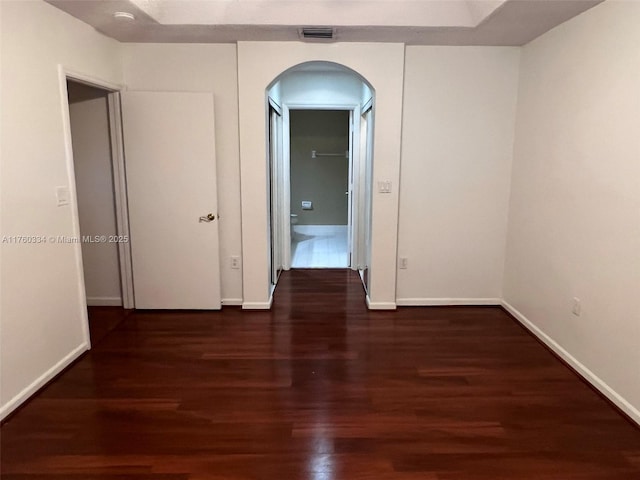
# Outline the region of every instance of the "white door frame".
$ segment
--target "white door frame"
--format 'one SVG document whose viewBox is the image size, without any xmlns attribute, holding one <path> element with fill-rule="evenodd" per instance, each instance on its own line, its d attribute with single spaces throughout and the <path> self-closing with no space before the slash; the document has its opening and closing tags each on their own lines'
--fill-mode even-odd
<svg viewBox="0 0 640 480">
<path fill-rule="evenodd" d="M 355 259 L 359 258 L 358 240 L 360 232 L 358 219 L 359 212 L 364 210 L 360 207 L 361 187 L 359 177 L 353 174 L 359 171 L 360 153 L 360 143 L 359 139 L 360 131 L 361 104 L 347 104 L 283 103 L 283 127 L 282 132 L 283 144 L 282 148 L 283 168 L 282 209 L 281 216 L 283 227 L 283 266 L 285 270 L 291 270 L 291 252 L 290 195 L 291 190 L 290 167 L 290 110 L 341 110 L 350 112 L 349 133 L 350 148 L 349 153 L 349 184 L 348 203 L 350 268 L 357 271 L 357 264 Z"/>
<path fill-rule="evenodd" d="M 116 213 L 117 235 L 129 237 L 129 229 L 127 205 L 126 180 L 124 173 L 124 155 L 122 145 L 122 132 L 119 95 L 122 86 L 100 78 L 80 72 L 62 65 L 58 65 L 58 72 L 66 161 L 67 175 L 70 194 L 70 202 L 72 222 L 72 234 L 74 238 L 81 238 L 74 162 L 67 85 L 69 80 L 95 87 L 107 91 L 111 148 L 112 152 L 112 165 Z M 131 253 L 129 243 L 118 243 L 123 308 L 134 308 L 133 289 L 133 276 L 131 266 Z M 81 314 L 85 339 L 90 347 L 90 338 L 88 321 L 87 304 L 81 243 L 77 242 L 73 244 L 77 275 L 79 279 L 78 292 L 83 308 Z"/>
<path fill-rule="evenodd" d="M 108 97 L 111 146 L 112 158 L 112 168 L 114 183 L 114 194 L 116 210 L 116 224 L 118 237 L 126 236 L 130 241 L 128 199 L 126 179 L 124 149 L 121 107 L 120 92 L 110 92 Z M 118 246 L 120 265 L 121 288 L 123 308 L 130 309 L 135 307 L 134 297 L 132 259 L 130 242 L 119 242 Z"/>
<path fill-rule="evenodd" d="M 358 264 L 357 268 L 360 274 L 361 279 L 368 298 L 370 282 L 371 246 L 371 220 L 373 188 L 373 135 L 374 121 L 373 117 L 374 111 L 373 99 L 370 99 L 363 107 L 360 113 L 360 136 L 359 140 L 360 146 L 360 161 L 358 174 L 361 184 L 365 187 L 360 190 L 361 217 L 359 217 L 360 237 L 358 237 L 359 251 Z"/>
<path fill-rule="evenodd" d="M 269 225 L 271 232 L 270 238 L 271 262 L 270 262 L 272 290 L 274 289 L 283 268 L 283 237 L 282 214 L 280 213 L 283 209 L 282 204 L 283 196 L 282 192 L 283 184 L 282 172 L 283 168 L 282 155 L 282 108 L 272 98 L 268 96 L 268 112 L 269 132 L 268 136 L 269 160 L 269 183 L 268 188 L 270 200 L 270 206 Z"/>
</svg>

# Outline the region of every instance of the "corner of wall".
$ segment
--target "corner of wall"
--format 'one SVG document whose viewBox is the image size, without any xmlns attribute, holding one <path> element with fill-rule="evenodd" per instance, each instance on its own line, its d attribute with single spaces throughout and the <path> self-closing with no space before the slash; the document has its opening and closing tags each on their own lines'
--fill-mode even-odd
<svg viewBox="0 0 640 480">
<path fill-rule="evenodd" d="M 503 300 L 502 305 L 509 314 L 514 318 L 535 337 L 539 340 L 578 374 L 618 408 L 634 422 L 640 425 L 640 410 L 635 407 L 597 375 L 582 363 L 561 345 L 508 302 Z"/>
</svg>

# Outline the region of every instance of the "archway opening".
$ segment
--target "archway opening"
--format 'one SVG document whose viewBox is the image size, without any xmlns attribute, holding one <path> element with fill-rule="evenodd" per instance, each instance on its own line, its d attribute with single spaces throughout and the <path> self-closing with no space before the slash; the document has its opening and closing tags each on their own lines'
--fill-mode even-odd
<svg viewBox="0 0 640 480">
<path fill-rule="evenodd" d="M 359 272 L 367 292 L 369 287 L 369 271 L 371 256 L 371 217 L 374 113 L 375 109 L 375 91 L 366 79 L 348 67 L 332 62 L 311 61 L 297 65 L 278 75 L 266 90 L 265 101 L 268 175 L 271 284 L 274 289 L 281 271 L 293 268 L 350 268 Z"/>
</svg>

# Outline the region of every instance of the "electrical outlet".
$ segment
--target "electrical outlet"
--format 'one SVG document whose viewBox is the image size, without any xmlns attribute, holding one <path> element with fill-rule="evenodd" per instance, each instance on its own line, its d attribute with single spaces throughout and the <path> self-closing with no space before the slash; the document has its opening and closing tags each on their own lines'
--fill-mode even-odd
<svg viewBox="0 0 640 480">
<path fill-rule="evenodd" d="M 381 193 L 391 193 L 392 187 L 392 182 L 387 180 L 385 181 L 379 181 L 378 184 L 378 192 Z"/>
<path fill-rule="evenodd" d="M 580 316 L 581 314 L 581 302 L 579 298 L 575 297 L 573 298 L 572 313 L 576 316 Z"/>
<path fill-rule="evenodd" d="M 230 259 L 230 267 L 233 269 L 240 269 L 240 257 L 238 256 L 231 256 Z"/>
<path fill-rule="evenodd" d="M 406 257 L 400 257 L 399 260 L 399 268 L 402 269 L 407 269 L 408 267 L 408 258 Z"/>
</svg>

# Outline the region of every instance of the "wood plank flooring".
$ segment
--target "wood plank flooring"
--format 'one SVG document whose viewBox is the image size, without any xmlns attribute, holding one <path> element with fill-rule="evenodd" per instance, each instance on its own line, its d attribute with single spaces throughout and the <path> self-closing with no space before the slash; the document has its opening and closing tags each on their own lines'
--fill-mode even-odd
<svg viewBox="0 0 640 480">
<path fill-rule="evenodd" d="M 78 362 L 3 425 L 1 435 L 1 477 L 5 480 L 367 480 L 541 480 L 640 480 L 640 431 L 547 351 L 501 309 L 489 307 L 402 308 L 395 312 L 368 312 L 358 277 L 347 270 L 296 270 L 283 274 L 271 312 L 250 312 L 228 307 L 221 312 L 136 312 L 129 315 Z"/>
<path fill-rule="evenodd" d="M 133 312 L 133 310 L 123 311 L 122 307 L 100 306 L 92 306 L 88 308 L 91 345 L 95 347 L 105 339 L 109 334 L 113 330 Z"/>
</svg>

